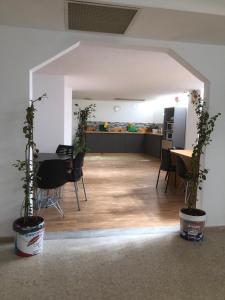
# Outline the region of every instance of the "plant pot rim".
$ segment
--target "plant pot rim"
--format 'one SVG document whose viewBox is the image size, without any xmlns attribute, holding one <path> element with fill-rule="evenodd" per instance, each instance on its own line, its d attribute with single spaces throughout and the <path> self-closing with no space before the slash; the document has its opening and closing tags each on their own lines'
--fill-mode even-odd
<svg viewBox="0 0 225 300">
<path fill-rule="evenodd" d="M 195 209 L 191 209 L 194 210 L 194 211 L 199 213 L 198 215 L 194 214 L 187 213 L 185 212 L 189 209 L 185 208 L 181 208 L 183 209 L 180 209 L 179 213 L 179 217 L 184 220 L 186 221 L 195 222 L 205 222 L 206 220 L 206 214 L 203 210 L 194 208 Z"/>
<path fill-rule="evenodd" d="M 191 208 L 183 207 L 185 208 L 181 208 L 180 211 L 181 213 L 191 216 L 202 216 L 206 215 L 206 212 L 204 210 L 196 208 Z M 194 212 L 194 214 L 190 213 L 193 212 Z"/>
<path fill-rule="evenodd" d="M 13 230 L 16 232 L 23 233 L 35 231 L 44 227 L 44 218 L 40 216 L 28 216 L 29 220 L 32 220 L 32 225 L 27 225 L 23 224 L 24 217 L 21 217 L 17 219 L 13 222 Z"/>
</svg>

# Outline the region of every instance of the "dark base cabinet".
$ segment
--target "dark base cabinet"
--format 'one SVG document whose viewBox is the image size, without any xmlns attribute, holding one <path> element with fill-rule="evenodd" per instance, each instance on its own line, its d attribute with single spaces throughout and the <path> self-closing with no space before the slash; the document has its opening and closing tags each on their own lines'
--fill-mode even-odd
<svg viewBox="0 0 225 300">
<path fill-rule="evenodd" d="M 161 154 L 161 147 L 162 137 L 161 135 L 145 134 L 113 133 L 96 133 L 86 133 L 86 140 L 88 152 L 93 153 L 145 153 L 155 157 L 160 158 Z"/>
<path fill-rule="evenodd" d="M 88 152 L 95 153 L 121 153 L 125 152 L 125 148 L 124 137 L 122 134 L 100 133 L 86 133 L 86 143 L 88 150 Z"/>
<path fill-rule="evenodd" d="M 137 134 L 131 135 L 133 134 L 126 134 L 125 132 L 124 137 L 125 151 L 123 152 L 130 153 L 142 153 L 144 152 L 145 136 L 144 134 Z"/>
<path fill-rule="evenodd" d="M 160 135 L 146 135 L 145 138 L 145 153 L 150 155 L 154 157 L 161 158 L 161 154 L 162 136 Z"/>
</svg>

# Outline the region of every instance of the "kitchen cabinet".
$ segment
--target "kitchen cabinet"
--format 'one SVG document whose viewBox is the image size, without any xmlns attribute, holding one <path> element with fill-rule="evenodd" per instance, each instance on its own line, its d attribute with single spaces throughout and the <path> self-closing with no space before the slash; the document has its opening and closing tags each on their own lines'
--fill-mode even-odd
<svg viewBox="0 0 225 300">
<path fill-rule="evenodd" d="M 130 153 L 142 153 L 144 152 L 144 148 L 145 136 L 144 134 L 126 134 L 125 132 L 124 137 L 124 145 L 125 151 L 123 152 Z"/>
<path fill-rule="evenodd" d="M 86 143 L 88 150 L 88 152 L 97 153 L 121 153 L 125 152 L 124 137 L 122 134 L 106 133 L 98 133 L 92 132 L 94 133 L 86 133 Z"/>
<path fill-rule="evenodd" d="M 145 140 L 145 153 L 150 155 L 154 157 L 161 158 L 161 154 L 162 136 L 160 135 L 146 135 Z"/>
<path fill-rule="evenodd" d="M 178 148 L 184 148 L 185 146 L 185 142 L 186 122 L 186 116 L 187 112 L 186 108 L 180 107 L 172 107 L 168 108 L 164 108 L 164 123 L 163 127 L 164 131 L 164 139 L 172 141 L 172 146 Z"/>
<path fill-rule="evenodd" d="M 86 132 L 86 140 L 88 152 L 95 153 L 145 153 L 155 157 L 160 158 L 161 152 L 161 147 L 162 135 L 156 134 L 152 134 L 134 133 L 120 132 L 122 133 L 99 132 Z"/>
</svg>

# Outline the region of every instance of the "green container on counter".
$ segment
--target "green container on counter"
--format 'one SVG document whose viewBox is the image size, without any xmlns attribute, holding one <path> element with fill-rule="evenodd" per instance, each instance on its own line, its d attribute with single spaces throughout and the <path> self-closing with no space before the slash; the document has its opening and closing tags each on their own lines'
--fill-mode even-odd
<svg viewBox="0 0 225 300">
<path fill-rule="evenodd" d="M 134 126 L 128 126 L 127 128 L 128 132 L 137 132 L 137 128 Z"/>
<path fill-rule="evenodd" d="M 100 124 L 99 127 L 99 131 L 104 131 L 105 132 L 109 130 L 103 126 L 105 125 L 104 124 Z"/>
</svg>

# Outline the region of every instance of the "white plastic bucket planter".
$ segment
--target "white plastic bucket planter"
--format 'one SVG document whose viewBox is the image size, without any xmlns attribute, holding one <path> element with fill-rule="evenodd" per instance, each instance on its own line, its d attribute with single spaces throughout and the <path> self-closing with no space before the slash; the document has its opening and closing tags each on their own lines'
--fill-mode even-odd
<svg viewBox="0 0 225 300">
<path fill-rule="evenodd" d="M 20 218 L 16 220 L 13 224 L 13 228 L 16 233 L 15 244 L 15 251 L 18 256 L 27 257 L 36 255 L 42 252 L 43 250 L 44 227 L 44 220 L 41 216 L 36 217 L 32 216 L 34 217 L 29 217 L 29 223 L 28 221 L 29 226 L 24 226 L 23 222 L 23 218 Z"/>
<path fill-rule="evenodd" d="M 153 134 L 157 134 L 158 133 L 158 129 L 152 129 L 152 132 Z"/>
<path fill-rule="evenodd" d="M 181 237 L 187 240 L 196 241 L 201 241 L 203 238 L 204 234 L 204 230 L 206 218 L 206 214 L 203 210 L 197 209 L 192 209 L 193 212 L 193 210 L 199 215 L 194 215 L 188 214 L 188 209 L 186 208 L 182 208 L 179 213 L 180 219 L 180 233 Z"/>
</svg>

